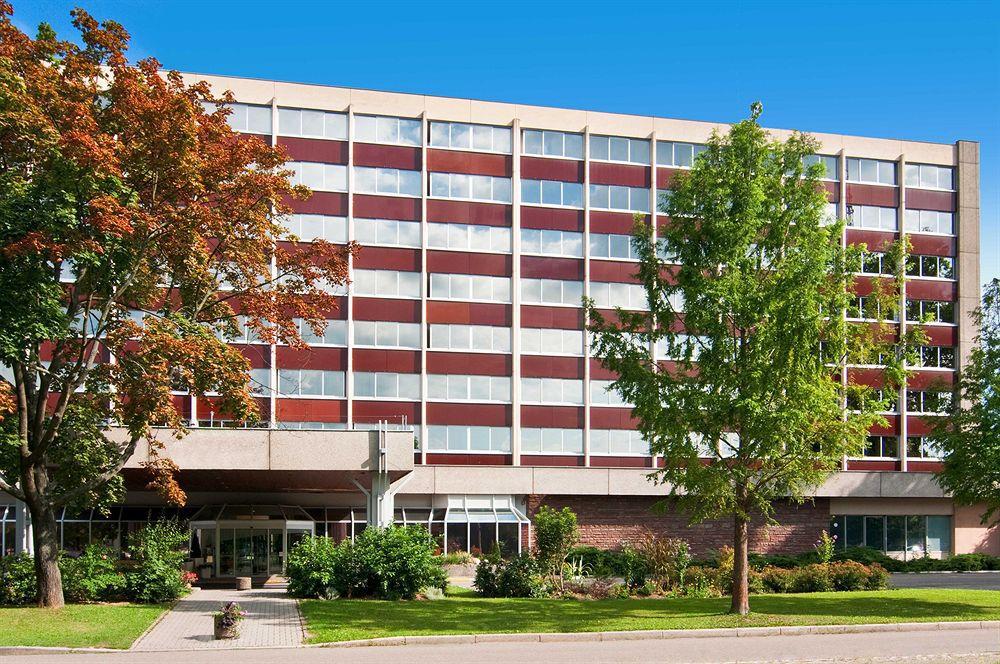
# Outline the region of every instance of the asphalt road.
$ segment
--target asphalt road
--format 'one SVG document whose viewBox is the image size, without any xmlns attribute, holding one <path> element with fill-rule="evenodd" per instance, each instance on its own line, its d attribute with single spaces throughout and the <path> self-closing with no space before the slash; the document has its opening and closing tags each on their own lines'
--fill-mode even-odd
<svg viewBox="0 0 1000 664">
<path fill-rule="evenodd" d="M 961 573 L 947 572 L 921 573 L 892 573 L 890 582 L 893 587 L 904 588 L 939 588 L 1000 590 L 1000 572 L 982 572 Z"/>
<path fill-rule="evenodd" d="M 932 630 L 854 634 L 833 634 L 588 642 L 522 643 L 386 646 L 351 648 L 303 648 L 200 652 L 124 653 L 0 655 L 2 664 L 232 664 L 293 664 L 387 663 L 394 662 L 438 664 L 445 662 L 543 662 L 547 664 L 580 664 L 586 662 L 702 663 L 709 662 L 882 662 L 990 664 L 1000 661 L 1000 629 L 971 629 L 951 631 Z"/>
</svg>

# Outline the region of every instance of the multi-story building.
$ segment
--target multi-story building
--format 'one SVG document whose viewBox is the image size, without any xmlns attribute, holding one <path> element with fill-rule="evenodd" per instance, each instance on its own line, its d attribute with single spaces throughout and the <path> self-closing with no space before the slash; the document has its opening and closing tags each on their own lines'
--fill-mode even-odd
<svg viewBox="0 0 1000 664">
<path fill-rule="evenodd" d="M 352 280 L 321 339 L 304 330 L 310 349 L 261 344 L 250 335 L 235 341 L 252 363 L 267 429 L 235 429 L 218 419 L 211 400 L 177 395 L 177 405 L 197 428 L 186 440 L 167 444 L 191 500 L 183 512 L 198 537 L 193 555 L 208 562 L 213 575 L 280 572 L 284 550 L 305 532 L 349 538 L 370 523 L 425 523 L 448 550 L 487 550 L 498 539 L 509 551 L 530 544 L 530 516 L 542 504 L 573 507 L 585 542 L 610 548 L 649 531 L 688 538 L 697 552 L 720 546 L 731 538 L 729 524 L 691 525 L 675 509 L 659 515 L 649 509 L 667 493 L 646 478 L 661 463 L 634 429 L 629 406 L 605 388 L 613 378 L 588 349 L 580 296 L 592 297 L 599 307 L 644 307 L 628 236 L 637 212 L 663 223 L 656 202 L 676 172 L 689 167 L 711 132 L 722 124 L 267 81 L 190 75 L 236 95 L 232 127 L 286 149 L 297 180 L 315 191 L 286 222 L 302 240 L 356 241 L 363 247 L 351 266 Z M 869 545 L 897 555 L 937 555 L 980 550 L 1000 553 L 1000 533 L 980 526 L 978 510 L 955 506 L 932 479 L 941 462 L 925 439 L 928 416 L 939 410 L 975 336 L 969 316 L 979 299 L 979 144 L 965 141 L 945 144 L 818 134 L 832 211 L 851 220 L 843 241 L 868 244 L 860 295 L 887 269 L 879 252 L 887 242 L 908 236 L 913 249 L 900 327 L 932 313 L 923 360 L 861 458 L 844 460 L 843 470 L 818 489 L 811 504 L 777 506 L 778 526 L 755 529 L 754 546 L 763 552 L 808 550 L 822 529 L 834 528 L 842 545 Z M 126 472 L 133 485 L 126 504 L 111 515 L 65 515 L 62 528 L 64 547 L 75 548 L 90 538 L 120 543 L 137 524 L 164 512 L 138 479 L 135 458 Z M 23 511 L 12 505 L 5 512 L 4 547 L 26 543 Z M 879 385 L 877 367 L 851 367 L 854 378 Z"/>
</svg>

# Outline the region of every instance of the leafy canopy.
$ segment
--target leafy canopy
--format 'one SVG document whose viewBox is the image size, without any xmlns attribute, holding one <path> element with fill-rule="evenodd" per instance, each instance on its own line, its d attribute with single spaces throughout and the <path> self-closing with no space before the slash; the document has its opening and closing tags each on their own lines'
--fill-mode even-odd
<svg viewBox="0 0 1000 664">
<path fill-rule="evenodd" d="M 961 399 L 956 401 L 948 418 L 928 418 L 934 425 L 932 439 L 941 450 L 945 458 L 943 470 L 938 476 L 939 482 L 961 504 L 985 503 L 987 509 L 983 516 L 984 523 L 995 519 L 1000 511 L 1000 279 L 994 279 L 985 288 L 981 306 L 974 313 L 974 320 L 979 330 L 975 345 L 959 377 L 958 388 Z"/>
<path fill-rule="evenodd" d="M 185 426 L 172 393 L 213 394 L 213 407 L 233 420 L 253 420 L 259 411 L 248 382 L 246 357 L 219 338 L 236 335 L 243 322 L 262 339 L 302 345 L 297 318 L 319 332 L 337 303 L 329 287 L 347 281 L 347 250 L 321 241 L 299 244 L 281 223 L 292 199 L 306 197 L 309 191 L 290 184 L 283 150 L 237 134 L 227 124 L 231 94 L 215 94 L 205 82 L 187 83 L 175 72 L 162 72 L 157 60 L 127 61 L 128 33 L 114 21 L 99 23 L 82 9 L 72 12 L 81 44 L 62 40 L 44 23 L 33 39 L 13 25 L 11 4 L 0 0 L 0 289 L 0 363 L 10 371 L 1 383 L 0 488 L 19 498 L 56 505 L 99 502 L 121 496 L 118 471 L 141 439 L 153 440 L 152 425 L 163 425 L 182 436 Z M 176 501 L 183 500 L 166 459 L 153 461 L 154 485 Z M 107 424 L 120 423 L 125 433 L 112 436 Z"/>
<path fill-rule="evenodd" d="M 821 164 L 805 165 L 818 146 L 813 138 L 795 132 L 785 142 L 772 139 L 756 122 L 761 109 L 756 104 L 751 118 L 734 125 L 727 135 L 714 134 L 690 171 L 676 173 L 662 207 L 669 219 L 654 239 L 647 221 L 638 219 L 633 242 L 640 258 L 638 274 L 651 308 L 646 312 L 615 311 L 613 315 L 588 306 L 596 356 L 620 377 L 612 385 L 634 408 L 633 414 L 653 453 L 664 456 L 667 464 L 654 475 L 697 521 L 729 514 L 748 521 L 754 512 L 770 516 L 775 498 L 802 499 L 849 455 L 859 455 L 879 404 L 864 387 L 850 386 L 859 397 L 855 412 L 845 410 L 846 390 L 840 379 L 849 334 L 844 314 L 851 295 L 850 265 L 857 257 L 841 247 L 842 223 L 827 219 Z M 653 347 L 666 362 L 651 359 Z"/>
</svg>

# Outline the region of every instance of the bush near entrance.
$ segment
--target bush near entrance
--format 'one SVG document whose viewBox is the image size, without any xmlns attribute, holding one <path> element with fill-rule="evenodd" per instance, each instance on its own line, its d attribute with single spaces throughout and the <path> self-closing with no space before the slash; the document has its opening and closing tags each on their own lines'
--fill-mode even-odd
<svg viewBox="0 0 1000 664">
<path fill-rule="evenodd" d="M 432 587 L 444 591 L 448 577 L 435 555 L 435 540 L 423 526 L 391 526 L 386 528 L 367 528 L 352 541 L 345 540 L 338 544 L 324 537 L 306 537 L 289 552 L 286 571 L 289 580 L 288 593 L 301 597 L 337 598 L 413 599 Z"/>
<path fill-rule="evenodd" d="M 189 536 L 187 530 L 172 522 L 155 522 L 147 525 L 135 533 L 126 559 L 121 559 L 113 549 L 99 544 L 88 545 L 80 556 L 74 558 L 64 554 L 60 557 L 59 565 L 63 580 L 65 596 L 68 602 L 83 603 L 126 600 L 137 603 L 157 603 L 171 601 L 182 595 L 186 589 L 182 567 Z M 32 604 L 37 600 L 34 561 L 28 554 L 0 557 L 0 605 L 19 606 Z"/>
</svg>

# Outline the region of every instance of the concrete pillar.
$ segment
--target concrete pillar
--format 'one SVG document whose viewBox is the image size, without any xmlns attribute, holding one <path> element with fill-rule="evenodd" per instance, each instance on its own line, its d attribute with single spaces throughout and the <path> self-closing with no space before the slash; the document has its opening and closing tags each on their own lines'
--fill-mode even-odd
<svg viewBox="0 0 1000 664">
<path fill-rule="evenodd" d="M 32 528 L 28 511 L 24 503 L 17 501 L 15 504 L 15 553 L 24 553 L 33 554 L 33 543 Z"/>
</svg>

